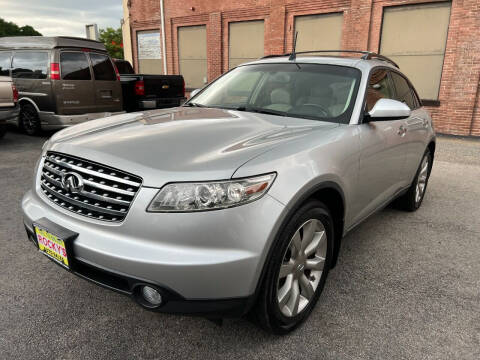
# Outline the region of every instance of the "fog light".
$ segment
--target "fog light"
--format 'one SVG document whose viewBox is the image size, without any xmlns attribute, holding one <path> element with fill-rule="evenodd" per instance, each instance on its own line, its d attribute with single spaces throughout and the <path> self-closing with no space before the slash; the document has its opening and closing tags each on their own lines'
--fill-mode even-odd
<svg viewBox="0 0 480 360">
<path fill-rule="evenodd" d="M 160 293 L 155 289 L 149 286 L 143 286 L 142 289 L 142 295 L 145 300 L 146 301 L 150 304 L 154 306 L 159 306 L 162 302 L 162 298 Z"/>
</svg>

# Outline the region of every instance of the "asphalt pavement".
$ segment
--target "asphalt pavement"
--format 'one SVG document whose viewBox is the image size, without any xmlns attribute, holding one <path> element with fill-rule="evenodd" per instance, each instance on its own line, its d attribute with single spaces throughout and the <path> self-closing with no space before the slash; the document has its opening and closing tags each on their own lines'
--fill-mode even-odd
<svg viewBox="0 0 480 360">
<path fill-rule="evenodd" d="M 389 207 L 375 215 L 354 230 L 344 239 L 337 267 L 331 271 L 323 293 L 308 321 L 292 334 L 282 337 L 267 334 L 245 319 L 227 319 L 221 327 L 201 318 L 152 313 L 139 307 L 127 297 L 94 285 L 65 271 L 37 252 L 26 239 L 20 206 L 21 197 L 32 184 L 32 171 L 46 137 L 30 137 L 11 131 L 0 142 L 0 359 L 235 359 L 480 359 L 480 140 L 441 137 L 438 141 L 436 159 L 426 196 L 420 210 L 414 213 L 405 213 Z"/>
</svg>

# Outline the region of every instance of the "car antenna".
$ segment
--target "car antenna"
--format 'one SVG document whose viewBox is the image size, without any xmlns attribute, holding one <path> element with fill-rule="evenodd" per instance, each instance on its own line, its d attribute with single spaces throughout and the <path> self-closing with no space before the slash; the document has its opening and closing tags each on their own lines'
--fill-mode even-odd
<svg viewBox="0 0 480 360">
<path fill-rule="evenodd" d="M 298 33 L 298 31 L 296 31 L 295 36 L 293 42 L 293 50 L 289 57 L 289 60 L 295 60 L 296 58 L 296 52 L 295 54 L 296 49 L 296 45 Z"/>
</svg>

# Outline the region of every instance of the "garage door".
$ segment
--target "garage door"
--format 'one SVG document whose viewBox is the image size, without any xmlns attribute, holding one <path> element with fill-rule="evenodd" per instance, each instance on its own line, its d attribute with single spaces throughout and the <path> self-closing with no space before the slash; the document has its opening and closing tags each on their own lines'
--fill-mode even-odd
<svg viewBox="0 0 480 360">
<path fill-rule="evenodd" d="M 138 31 L 137 34 L 138 62 L 139 69 L 139 73 L 144 74 L 163 74 L 163 66 L 161 58 L 160 37 L 160 32 L 155 30 L 150 31 Z"/>
<path fill-rule="evenodd" d="M 446 44 L 450 12 L 450 2 L 385 8 L 383 19 L 380 52 L 398 63 L 401 69 L 413 83 L 421 98 L 434 100 L 438 99 L 438 95 Z"/>
<path fill-rule="evenodd" d="M 234 22 L 229 24 L 229 68 L 232 68 L 242 63 L 255 60 L 263 56 L 264 56 L 264 21 L 248 21 L 244 22 Z"/>
<path fill-rule="evenodd" d="M 184 77 L 187 88 L 201 88 L 207 81 L 207 57 L 206 34 L 206 26 L 200 26 L 178 27 L 179 68 L 180 74 Z"/>
<path fill-rule="evenodd" d="M 341 45 L 343 18 L 343 13 L 335 13 L 333 14 L 327 14 L 300 16 L 295 17 L 295 30 L 298 34 L 296 47 L 296 51 L 323 50 L 332 50 L 341 49 Z"/>
</svg>

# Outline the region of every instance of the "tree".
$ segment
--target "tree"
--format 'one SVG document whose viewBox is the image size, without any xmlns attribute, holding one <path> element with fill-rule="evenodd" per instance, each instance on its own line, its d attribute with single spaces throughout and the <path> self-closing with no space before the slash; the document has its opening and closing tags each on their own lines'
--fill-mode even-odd
<svg viewBox="0 0 480 360">
<path fill-rule="evenodd" d="M 103 42 L 109 54 L 113 58 L 122 59 L 124 58 L 123 51 L 123 45 L 122 32 L 121 28 L 115 29 L 111 28 L 110 26 L 105 29 L 100 29 L 99 34 L 99 41 Z"/>
<path fill-rule="evenodd" d="M 12 22 L 8 22 L 0 18 L 0 37 L 5 36 L 42 36 L 42 34 L 35 30 L 32 26 L 28 25 L 27 25 L 20 27 L 16 24 Z"/>
</svg>

